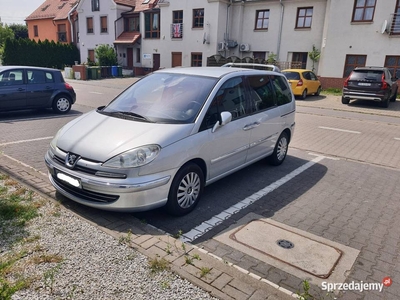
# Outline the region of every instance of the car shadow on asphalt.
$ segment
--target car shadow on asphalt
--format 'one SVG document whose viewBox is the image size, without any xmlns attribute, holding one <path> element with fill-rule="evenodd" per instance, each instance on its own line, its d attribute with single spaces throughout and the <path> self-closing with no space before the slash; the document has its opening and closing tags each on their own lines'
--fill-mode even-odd
<svg viewBox="0 0 400 300">
<path fill-rule="evenodd" d="M 264 161 L 260 161 L 205 187 L 203 195 L 194 211 L 186 215 L 179 217 L 168 214 L 164 208 L 156 209 L 144 212 L 130 213 L 104 211 L 85 206 L 68 199 L 57 193 L 56 197 L 64 206 L 85 218 L 99 225 L 111 230 L 116 230 L 126 234 L 129 224 L 116 228 L 116 223 L 131 222 L 133 226 L 130 230 L 133 234 L 139 234 L 144 228 L 135 228 L 135 224 L 151 225 L 173 236 L 188 232 L 194 228 L 220 214 L 241 201 L 265 188 L 274 184 L 298 168 L 306 164 L 307 160 L 288 155 L 285 162 L 279 167 L 271 166 Z M 327 171 L 326 166 L 316 163 L 311 167 L 245 208 L 235 213 L 198 239 L 198 243 L 209 238 L 227 228 L 248 213 L 253 212 L 268 218 L 272 217 L 276 211 L 278 211 L 294 201 L 308 191 L 324 177 Z"/>
<path fill-rule="evenodd" d="M 77 110 L 71 109 L 68 113 L 64 114 L 59 114 L 55 113 L 52 109 L 28 109 L 30 110 L 7 111 L 0 111 L 0 122 L 9 121 L 14 121 L 31 120 L 40 118 L 47 119 L 51 118 L 70 117 L 74 117 L 78 116 L 82 114 L 82 112 Z"/>
<path fill-rule="evenodd" d="M 296 96 L 295 99 L 297 101 L 302 101 L 309 102 L 318 101 L 326 99 L 326 96 L 322 95 L 317 95 L 319 96 L 313 95 L 308 95 L 305 99 L 301 99 L 301 98 Z"/>
</svg>

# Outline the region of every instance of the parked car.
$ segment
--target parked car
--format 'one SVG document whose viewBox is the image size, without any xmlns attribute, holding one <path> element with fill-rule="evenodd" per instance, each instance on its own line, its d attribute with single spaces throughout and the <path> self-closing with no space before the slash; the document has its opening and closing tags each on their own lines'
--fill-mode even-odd
<svg viewBox="0 0 400 300">
<path fill-rule="evenodd" d="M 266 64 L 248 63 L 227 63 L 221 66 L 224 67 L 228 67 L 245 68 L 261 70 L 266 70 L 270 71 L 281 72 L 281 70 L 277 66 L 270 64 Z"/>
<path fill-rule="evenodd" d="M 83 115 L 67 124 L 55 135 L 45 156 L 51 182 L 60 193 L 77 202 L 99 209 L 119 211 L 136 211 L 147 210 L 166 205 L 168 212 L 177 215 L 183 215 L 194 209 L 202 194 L 204 186 L 212 183 L 263 158 L 267 158 L 274 165 L 279 165 L 284 161 L 295 126 L 295 103 L 293 94 L 284 76 L 275 72 L 245 69 L 213 67 L 162 69 L 144 77 L 129 87 L 107 105 Z"/>
<path fill-rule="evenodd" d="M 355 99 L 359 99 L 377 101 L 384 107 L 388 107 L 389 101 L 394 102 L 396 100 L 398 89 L 397 78 L 393 76 L 388 68 L 382 67 L 358 67 L 354 69 L 344 82 L 342 100 L 342 104 L 349 104 L 350 100 Z"/>
<path fill-rule="evenodd" d="M 51 108 L 57 113 L 63 114 L 69 112 L 76 99 L 76 94 L 72 86 L 64 81 L 61 71 L 56 69 L 25 66 L 0 66 L 0 111 L 43 108 Z"/>
<path fill-rule="evenodd" d="M 300 97 L 300 99 L 306 99 L 307 95 L 314 95 L 318 96 L 322 89 L 321 83 L 316 75 L 313 71 L 304 69 L 287 69 L 282 71 L 291 85 L 294 95 Z"/>
</svg>

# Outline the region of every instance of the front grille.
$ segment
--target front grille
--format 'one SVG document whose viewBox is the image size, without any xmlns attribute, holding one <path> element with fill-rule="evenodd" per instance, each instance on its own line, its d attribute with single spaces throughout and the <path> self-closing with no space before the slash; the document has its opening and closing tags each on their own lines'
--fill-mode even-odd
<svg viewBox="0 0 400 300">
<path fill-rule="evenodd" d="M 89 174 L 94 175 L 96 174 L 97 170 L 96 170 L 89 168 L 77 165 L 75 165 L 74 170 L 81 171 L 81 172 Z M 61 158 L 57 156 L 55 156 L 53 157 L 54 161 L 63 166 L 65 166 L 65 161 Z"/>
<path fill-rule="evenodd" d="M 111 195 L 94 192 L 83 189 L 77 188 L 64 183 L 64 182 L 60 180 L 56 177 L 52 175 L 52 178 L 57 185 L 64 190 L 69 193 L 76 197 L 80 198 L 80 199 L 92 202 L 111 203 L 116 201 L 120 198 L 119 197 L 118 195 Z"/>
</svg>

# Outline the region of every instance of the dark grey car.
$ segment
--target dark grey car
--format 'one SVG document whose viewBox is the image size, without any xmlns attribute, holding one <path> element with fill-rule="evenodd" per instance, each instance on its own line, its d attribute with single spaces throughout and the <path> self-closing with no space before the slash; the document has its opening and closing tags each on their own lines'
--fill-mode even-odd
<svg viewBox="0 0 400 300">
<path fill-rule="evenodd" d="M 342 99 L 342 104 L 349 104 L 351 99 L 357 99 L 370 100 L 380 102 L 383 107 L 388 107 L 389 101 L 395 102 L 398 90 L 397 78 L 393 77 L 388 68 L 382 67 L 359 67 L 354 69 L 344 83 Z"/>
<path fill-rule="evenodd" d="M 76 100 L 76 94 L 72 86 L 66 83 L 60 70 L 47 68 L 24 66 L 0 66 L 0 111 L 43 108 L 51 108 L 57 113 L 63 114 L 68 112 Z"/>
</svg>

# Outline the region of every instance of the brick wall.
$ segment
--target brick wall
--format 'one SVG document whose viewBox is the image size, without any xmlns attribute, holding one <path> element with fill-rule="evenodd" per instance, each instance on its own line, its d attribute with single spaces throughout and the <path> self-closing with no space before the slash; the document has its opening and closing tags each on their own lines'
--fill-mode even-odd
<svg viewBox="0 0 400 300">
<path fill-rule="evenodd" d="M 324 77 L 319 77 L 319 79 L 321 82 L 322 88 L 324 89 L 331 88 L 335 88 L 342 89 L 343 85 L 344 82 L 346 78 L 342 78 Z"/>
</svg>

